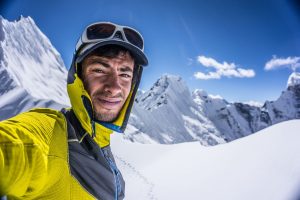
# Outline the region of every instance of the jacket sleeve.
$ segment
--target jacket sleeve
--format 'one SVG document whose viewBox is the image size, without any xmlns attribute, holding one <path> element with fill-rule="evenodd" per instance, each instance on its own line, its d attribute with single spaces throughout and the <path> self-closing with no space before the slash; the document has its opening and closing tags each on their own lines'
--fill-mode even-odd
<svg viewBox="0 0 300 200">
<path fill-rule="evenodd" d="M 33 195 L 41 190 L 45 184 L 47 175 L 48 155 L 50 142 L 55 121 L 55 117 L 52 117 L 43 113 L 35 112 L 27 112 L 7 120 L 0 122 L 0 196 L 4 195 L 11 196 L 20 197 L 24 195 Z"/>
</svg>

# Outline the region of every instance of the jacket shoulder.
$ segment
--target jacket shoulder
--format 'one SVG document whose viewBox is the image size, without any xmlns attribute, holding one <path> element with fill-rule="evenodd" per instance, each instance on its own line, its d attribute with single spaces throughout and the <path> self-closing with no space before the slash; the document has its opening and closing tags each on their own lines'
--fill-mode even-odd
<svg viewBox="0 0 300 200">
<path fill-rule="evenodd" d="M 0 122 L 0 127 L 5 130 L 6 134 L 15 135 L 9 139 L 15 138 L 17 143 L 22 137 L 22 143 L 33 143 L 40 142 L 45 145 L 49 145 L 56 131 L 60 132 L 66 130 L 66 125 L 64 115 L 59 111 L 47 108 L 36 108 L 17 115 L 9 119 Z"/>
<path fill-rule="evenodd" d="M 24 113 L 29 113 L 35 115 L 44 115 L 51 118 L 51 117 L 54 118 L 61 117 L 63 116 L 62 112 L 54 109 L 48 108 L 34 108 Z"/>
<path fill-rule="evenodd" d="M 64 122 L 64 118 L 65 120 L 63 113 L 60 111 L 48 108 L 36 108 L 32 109 L 27 112 L 20 114 L 20 116 L 24 115 L 25 117 L 32 118 L 37 121 L 41 122 L 44 125 L 48 125 L 45 123 L 49 123 L 49 126 L 51 123 L 52 127 L 55 123 L 61 122 L 59 123 Z"/>
</svg>

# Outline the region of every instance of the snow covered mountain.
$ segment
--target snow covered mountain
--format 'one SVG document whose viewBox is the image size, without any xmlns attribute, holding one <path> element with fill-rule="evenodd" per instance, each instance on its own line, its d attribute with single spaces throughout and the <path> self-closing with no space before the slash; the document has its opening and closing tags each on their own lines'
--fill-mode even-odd
<svg viewBox="0 0 300 200">
<path fill-rule="evenodd" d="M 195 101 L 199 107 L 214 124 L 219 131 L 223 134 L 222 136 L 228 141 L 240 138 L 258 131 L 272 125 L 283 121 L 300 118 L 300 82 L 295 80 L 300 80 L 300 73 L 293 72 L 290 76 L 288 82 L 288 87 L 276 101 L 266 101 L 262 107 L 251 106 L 251 105 L 240 103 L 229 103 L 221 98 L 213 98 L 205 93 L 204 91 L 199 90 L 193 91 L 193 96 Z"/>
<path fill-rule="evenodd" d="M 131 117 L 129 121 L 129 128 L 126 132 L 125 137 L 130 140 L 145 143 L 151 143 L 155 142 L 162 143 L 176 143 L 199 140 L 203 145 L 213 145 L 231 141 L 249 135 L 269 126 L 283 121 L 300 118 L 300 73 L 293 72 L 289 77 L 287 90 L 283 91 L 280 97 L 275 101 L 268 101 L 261 107 L 259 107 L 243 103 L 230 103 L 221 97 L 207 94 L 204 90 L 195 90 L 191 95 L 183 80 L 179 77 L 170 75 L 164 75 L 156 82 L 150 90 L 139 94 L 136 100 Z"/>
<path fill-rule="evenodd" d="M 267 128 L 247 137 L 242 138 L 229 143 L 215 146 L 205 147 L 196 142 L 185 143 L 170 145 L 152 144 L 142 145 L 144 144 L 133 143 L 123 139 L 121 134 L 113 134 L 111 147 L 116 159 L 116 161 L 126 181 L 126 188 L 125 199 L 130 200 L 166 200 L 170 199 L 175 200 L 189 199 L 220 200 L 300 200 L 300 136 L 299 132 L 300 128 L 300 120 L 290 120 Z"/>
<path fill-rule="evenodd" d="M 133 141 L 138 141 L 144 143 L 153 143 L 153 140 L 159 143 L 177 143 L 191 141 L 199 141 L 204 145 L 215 145 L 226 141 L 221 137 L 219 132 L 214 125 L 197 107 L 197 105 L 193 100 L 188 88 L 180 77 L 169 75 L 164 75 L 156 82 L 150 90 L 144 93 L 140 93 L 137 96 L 133 111 L 129 120 L 129 129 L 126 130 L 125 137 Z"/>
<path fill-rule="evenodd" d="M 29 17 L 25 18 L 21 16 L 19 20 L 11 22 L 0 16 L 0 103 L 0 112 L 1 110 L 0 120 L 13 116 L 20 112 L 27 110 L 33 107 L 51 107 L 59 110 L 63 105 L 69 105 L 66 89 L 66 84 L 67 70 L 58 52 L 52 45 L 48 38 L 44 35 L 36 25 L 32 18 Z"/>
<path fill-rule="evenodd" d="M 265 111 L 269 114 L 269 122 L 272 124 L 287 120 L 300 118 L 300 81 L 296 82 L 293 83 L 295 84 L 288 83 L 288 87 L 287 90 L 283 91 L 281 95 L 277 100 L 273 102 L 273 101 L 270 102 L 268 101 L 264 104 L 263 109 Z M 300 79 L 300 73 L 296 74 L 294 73 L 290 76 L 289 80 L 290 80 L 297 77 L 299 81 Z"/>
</svg>

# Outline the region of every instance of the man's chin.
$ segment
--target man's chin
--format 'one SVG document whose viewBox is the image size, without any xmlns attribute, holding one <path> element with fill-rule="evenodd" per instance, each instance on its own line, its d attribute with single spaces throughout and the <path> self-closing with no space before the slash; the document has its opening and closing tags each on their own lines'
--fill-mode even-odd
<svg viewBox="0 0 300 200">
<path fill-rule="evenodd" d="M 116 113 L 110 112 L 104 112 L 106 113 L 100 112 L 95 112 L 94 115 L 95 113 L 95 118 L 99 121 L 107 122 L 111 122 L 115 121 L 118 115 Z"/>
</svg>

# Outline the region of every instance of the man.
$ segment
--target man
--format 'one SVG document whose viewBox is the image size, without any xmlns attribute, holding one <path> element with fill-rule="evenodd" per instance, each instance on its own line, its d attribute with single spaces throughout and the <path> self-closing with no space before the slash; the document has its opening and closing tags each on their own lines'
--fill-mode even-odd
<svg viewBox="0 0 300 200">
<path fill-rule="evenodd" d="M 34 109 L 28 112 L 20 114 L 10 119 L 0 122 L 0 196 L 6 196 L 11 199 L 124 199 L 124 182 L 116 165 L 109 147 L 110 141 L 110 134 L 114 131 L 123 132 L 126 126 L 129 115 L 139 83 L 144 65 L 148 64 L 144 51 L 143 37 L 134 29 L 110 23 L 96 23 L 90 25 L 85 29 L 76 46 L 71 67 L 68 74 L 68 83 L 67 87 L 72 107 L 61 111 L 57 111 L 50 109 Z"/>
</svg>

